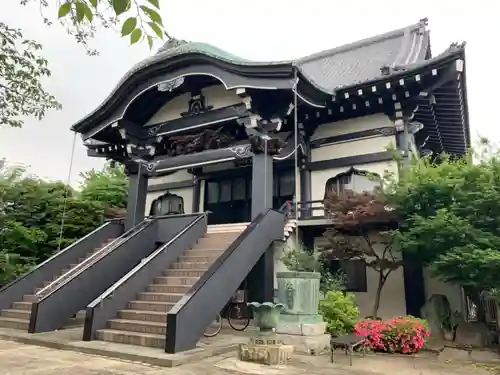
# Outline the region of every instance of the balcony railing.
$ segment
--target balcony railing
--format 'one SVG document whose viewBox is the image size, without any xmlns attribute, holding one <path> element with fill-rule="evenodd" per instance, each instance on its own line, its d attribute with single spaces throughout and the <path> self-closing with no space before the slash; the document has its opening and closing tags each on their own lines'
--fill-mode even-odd
<svg viewBox="0 0 500 375">
<path fill-rule="evenodd" d="M 300 220 L 325 219 L 324 204 L 324 200 L 313 200 L 309 201 L 302 201 L 300 202 L 286 201 L 279 210 L 285 212 L 286 217 L 293 218 L 297 217 Z M 295 214 L 296 210 L 296 204 L 297 206 L 298 215 Z"/>
</svg>

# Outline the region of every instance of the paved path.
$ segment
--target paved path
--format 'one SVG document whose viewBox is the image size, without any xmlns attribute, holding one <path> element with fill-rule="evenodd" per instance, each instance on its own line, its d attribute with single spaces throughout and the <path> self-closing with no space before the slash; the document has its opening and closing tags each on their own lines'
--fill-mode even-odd
<svg viewBox="0 0 500 375">
<path fill-rule="evenodd" d="M 423 359 L 414 367 L 411 359 L 407 358 L 384 356 L 373 356 L 362 358 L 355 358 L 353 368 L 341 363 L 335 365 L 329 364 L 325 357 L 295 357 L 295 365 L 280 368 L 248 364 L 235 360 L 233 354 L 205 359 L 193 364 L 189 364 L 174 368 L 164 368 L 142 364 L 83 354 L 71 351 L 58 350 L 0 340 L 0 375 L 170 375 L 225 375 L 229 373 L 241 375 L 325 375 L 379 375 L 386 374 L 411 375 L 483 375 L 500 372 L 498 367 L 486 369 L 463 363 L 453 366 L 443 363 Z"/>
</svg>

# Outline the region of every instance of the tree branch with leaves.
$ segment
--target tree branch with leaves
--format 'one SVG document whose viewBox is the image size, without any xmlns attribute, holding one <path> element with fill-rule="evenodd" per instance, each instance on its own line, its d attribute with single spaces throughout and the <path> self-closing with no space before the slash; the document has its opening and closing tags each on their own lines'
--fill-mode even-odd
<svg viewBox="0 0 500 375">
<path fill-rule="evenodd" d="M 366 266 L 376 272 L 378 276 L 378 281 L 372 311 L 372 316 L 377 318 L 383 289 L 391 273 L 403 265 L 403 261 L 396 245 L 396 233 L 392 230 L 386 230 L 397 226 L 397 218 L 394 212 L 387 203 L 381 194 L 368 192 L 358 193 L 349 190 L 339 193 L 329 193 L 325 199 L 325 216 L 331 219 L 333 224 L 324 234 L 329 244 L 324 251 L 331 260 L 343 261 L 353 259 L 362 259 Z"/>
<path fill-rule="evenodd" d="M 90 48 L 88 42 L 95 34 L 96 26 L 100 25 L 106 28 L 113 28 L 118 26 L 122 36 L 129 38 L 130 44 L 134 44 L 140 41 L 146 41 L 152 50 L 155 38 L 162 40 L 166 37 L 169 40 L 169 35 L 165 32 L 162 18 L 160 14 L 160 0 L 64 0 L 58 2 L 59 6 L 58 11 L 58 18 L 67 28 L 68 32 L 75 37 L 78 42 L 84 44 L 90 54 L 95 54 L 98 52 Z"/>
<path fill-rule="evenodd" d="M 54 96 L 45 91 L 42 85 L 42 80 L 51 76 L 47 61 L 39 54 L 42 48 L 40 44 L 32 40 L 24 39 L 22 32 L 18 29 L 11 28 L 0 21 L 0 125 L 5 125 L 13 127 L 20 127 L 24 124 L 23 117 L 32 116 L 41 120 L 48 109 L 60 109 L 61 105 Z"/>
</svg>

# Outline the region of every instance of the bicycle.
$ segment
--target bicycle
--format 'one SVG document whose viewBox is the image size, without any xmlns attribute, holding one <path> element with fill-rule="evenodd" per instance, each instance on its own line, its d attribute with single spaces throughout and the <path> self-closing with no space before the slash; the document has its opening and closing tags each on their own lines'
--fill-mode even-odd
<svg viewBox="0 0 500 375">
<path fill-rule="evenodd" d="M 246 306 L 245 290 L 238 290 L 233 296 L 228 303 L 221 312 L 227 314 L 227 318 L 229 325 L 233 330 L 238 331 L 243 331 L 249 326 L 250 322 L 250 316 L 243 316 L 241 305 Z M 222 326 L 222 317 L 221 313 L 217 313 L 215 321 L 207 329 L 213 328 L 213 331 L 206 331 L 204 334 L 205 337 L 213 337 L 217 335 L 221 330 Z M 236 324 L 239 322 L 241 324 Z"/>
</svg>

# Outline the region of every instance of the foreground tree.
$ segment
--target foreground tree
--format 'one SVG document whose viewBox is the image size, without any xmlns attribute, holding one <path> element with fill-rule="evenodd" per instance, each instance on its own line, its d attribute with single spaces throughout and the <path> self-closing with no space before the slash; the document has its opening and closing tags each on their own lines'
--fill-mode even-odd
<svg viewBox="0 0 500 375">
<path fill-rule="evenodd" d="M 22 127 L 24 116 L 32 116 L 41 120 L 48 109 L 59 109 L 61 106 L 54 97 L 45 91 L 42 85 L 43 78 L 50 77 L 47 60 L 40 56 L 41 45 L 32 40 L 24 39 L 20 30 L 10 28 L 0 21 L 0 124 L 15 127 Z"/>
<path fill-rule="evenodd" d="M 331 261 L 337 261 L 341 264 L 345 260 L 358 259 L 363 261 L 367 267 L 375 271 L 379 277 L 372 310 L 372 316 L 377 318 L 383 289 L 390 274 L 401 266 L 403 262 L 395 242 L 396 235 L 392 229 L 397 225 L 397 218 L 393 210 L 388 207 L 385 199 L 378 191 L 357 193 L 347 189 L 340 193 L 329 193 L 325 199 L 325 215 L 333 220 L 333 226 L 323 234 L 329 243 L 326 252 Z"/>
<path fill-rule="evenodd" d="M 29 176 L 23 168 L 0 168 L 0 283 L 8 281 L 14 278 L 33 264 L 44 260 L 60 249 L 64 248 L 93 230 L 103 222 L 109 210 L 115 209 L 115 204 L 122 206 L 127 193 L 115 186 L 121 187 L 126 179 L 121 179 L 120 171 L 108 166 L 102 171 L 92 171 L 88 173 L 82 185 L 84 189 L 81 193 L 60 182 L 45 181 L 34 176 Z"/>
<path fill-rule="evenodd" d="M 119 208 L 124 208 L 127 202 L 128 186 L 128 180 L 122 165 L 112 167 L 110 163 L 107 163 L 102 170 L 97 170 L 93 169 L 87 172 L 80 173 L 80 177 L 84 179 L 80 187 L 81 193 L 81 197 L 85 200 L 100 202 L 108 207 Z"/>
<path fill-rule="evenodd" d="M 99 52 L 91 48 L 89 42 L 94 36 L 98 26 L 119 28 L 121 35 L 128 38 L 131 44 L 146 40 L 151 50 L 155 39 L 169 38 L 164 29 L 162 17 L 159 13 L 160 0 L 66 0 L 60 1 L 38 0 L 20 0 L 21 4 L 35 3 L 39 5 L 44 22 L 48 25 L 52 24 L 52 20 L 59 19 L 68 33 L 74 36 L 77 42 L 82 44 L 90 55 L 95 55 Z M 25 117 L 34 117 L 40 121 L 49 109 L 61 109 L 61 104 L 43 88 L 43 80 L 51 75 L 48 65 L 48 61 L 41 56 L 42 45 L 37 42 L 24 38 L 21 30 L 0 22 L 0 124 L 15 127 L 22 127 Z M 46 9 L 57 4 L 57 14 L 47 14 Z"/>
<path fill-rule="evenodd" d="M 401 174 L 400 179 L 389 187 L 387 196 L 391 204 L 401 219 L 401 224 L 397 239 L 404 250 L 414 254 L 433 271 L 434 275 L 443 281 L 461 285 L 478 307 L 481 292 L 497 288 L 500 286 L 500 216 L 500 155 L 496 152 L 487 155 L 483 154 L 478 162 L 473 162 L 472 154 L 456 160 L 442 155 L 438 164 L 429 159 L 423 159 L 415 163 Z"/>
</svg>

